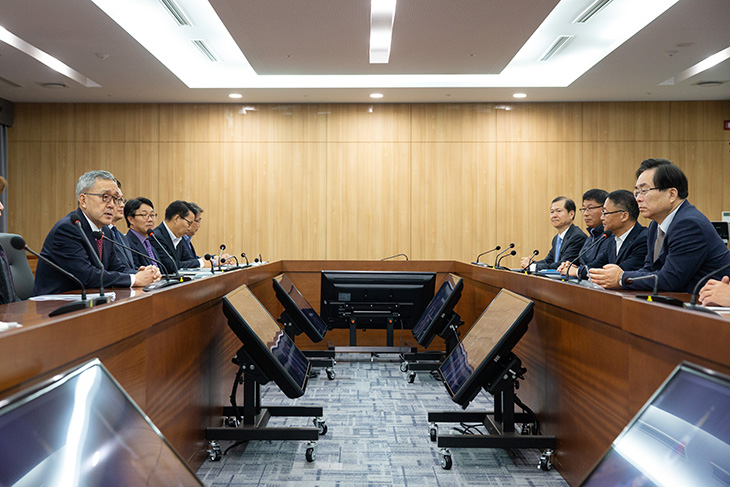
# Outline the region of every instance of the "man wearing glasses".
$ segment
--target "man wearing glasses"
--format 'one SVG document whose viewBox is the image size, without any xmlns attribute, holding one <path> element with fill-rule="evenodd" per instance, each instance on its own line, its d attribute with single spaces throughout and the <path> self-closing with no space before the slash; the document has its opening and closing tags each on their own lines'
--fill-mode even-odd
<svg viewBox="0 0 730 487">
<path fill-rule="evenodd" d="M 185 201 L 177 200 L 169 204 L 165 212 L 165 220 L 153 230 L 156 238 L 152 238 L 152 244 L 168 272 L 174 273 L 176 269 L 210 267 L 210 262 L 203 259 L 196 258 L 182 241 L 183 237 L 194 223 L 194 215 Z"/>
<path fill-rule="evenodd" d="M 148 231 L 154 228 L 157 214 L 155 213 L 152 201 L 144 197 L 140 197 L 127 201 L 124 207 L 124 216 L 129 230 L 126 236 L 129 246 L 140 253 L 148 255 L 149 259 L 137 254 L 132 254 L 133 262 L 136 267 L 146 265 L 158 265 L 151 259 L 160 260 L 159 256 L 151 243 L 148 235 Z"/>
<path fill-rule="evenodd" d="M 688 193 L 688 182 L 681 169 L 666 159 L 648 159 L 643 161 L 637 171 L 637 180 L 634 193 L 641 215 L 651 220 L 647 234 L 647 255 L 642 269 L 635 271 L 625 271 L 615 264 L 609 264 L 600 269 L 595 269 L 590 273 L 593 282 L 607 288 L 617 288 L 651 290 L 654 285 L 653 279 L 626 281 L 642 276 L 655 275 L 657 280 L 657 290 L 668 292 L 691 292 L 702 277 L 730 263 L 730 252 L 708 219 L 686 200 Z M 721 279 L 723 275 L 717 274 L 714 279 Z"/>
<path fill-rule="evenodd" d="M 639 209 L 633 194 L 626 190 L 617 190 L 607 195 L 602 212 L 602 218 L 604 229 L 610 231 L 614 234 L 607 239 L 601 250 L 594 260 L 578 267 L 573 267 L 568 271 L 571 276 L 587 279 L 591 268 L 601 268 L 607 264 L 615 264 L 625 271 L 637 270 L 643 267 L 647 251 L 646 238 L 647 229 L 636 221 L 639 215 Z"/>
<path fill-rule="evenodd" d="M 591 262 L 595 260 L 601 250 L 605 245 L 606 239 L 601 238 L 604 232 L 604 229 L 601 217 L 604 202 L 608 194 L 605 190 L 599 189 L 590 189 L 583 194 L 583 204 L 580 210 L 582 214 L 587 228 L 588 236 L 579 252 L 580 259 L 575 262 L 571 265 L 571 261 L 563 261 L 557 269 L 564 275 L 569 268 L 571 270 L 582 263 Z"/>
<path fill-rule="evenodd" d="M 117 254 L 118 250 L 112 242 L 106 240 L 110 238 L 108 226 L 113 220 L 118 204 L 122 201 L 121 193 L 113 175 L 106 171 L 90 171 L 81 176 L 77 182 L 76 191 L 78 208 L 57 222 L 48 234 L 42 247 L 41 254 L 77 277 L 88 288 L 100 287 L 102 270 L 96 266 L 95 260 L 90 252 L 98 252 L 104 267 L 103 285 L 113 287 L 143 287 L 161 278 L 159 271 L 156 267 L 140 267 L 137 271 L 124 265 Z M 40 295 L 61 293 L 78 289 L 78 284 L 57 271 L 40 259 L 36 271 L 33 295 Z M 89 250 L 72 218 L 78 220 L 93 248 Z M 101 231 L 106 238 L 97 240 L 91 234 L 96 231 Z"/>
<path fill-rule="evenodd" d="M 126 202 L 124 199 L 120 199 L 117 204 L 115 214 L 112 223 L 108 226 L 112 239 L 125 246 L 129 246 L 126 236 L 119 231 L 116 226 L 116 223 L 124 218 L 124 207 Z M 123 264 L 130 268 L 135 269 L 139 266 L 134 266 L 134 260 L 130 251 L 122 247 L 117 246 L 117 254 Z M 121 194 L 122 186 L 121 182 L 117 180 L 117 184 Z"/>
</svg>

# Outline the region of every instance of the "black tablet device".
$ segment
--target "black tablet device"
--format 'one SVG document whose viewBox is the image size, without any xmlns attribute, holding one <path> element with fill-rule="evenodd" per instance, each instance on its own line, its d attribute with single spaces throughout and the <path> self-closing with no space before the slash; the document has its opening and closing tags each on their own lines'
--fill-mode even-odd
<svg viewBox="0 0 730 487">
<path fill-rule="evenodd" d="M 435 336 L 439 334 L 443 331 L 447 324 L 449 316 L 460 299 L 463 286 L 463 279 L 453 274 L 448 274 L 439 289 L 436 293 L 417 323 L 413 328 L 412 332 L 418 344 L 425 347 L 429 346 Z"/>
<path fill-rule="evenodd" d="M 321 318 L 286 275 L 287 274 L 281 274 L 273 278 L 273 287 L 277 298 L 284 308 L 296 327 L 303 332 L 315 343 L 321 341 L 324 337 L 327 331 L 327 326 Z"/>
<path fill-rule="evenodd" d="M 0 486 L 28 487 L 44 485 L 126 487 L 131 486 L 190 487 L 203 485 L 154 425 L 114 379 L 97 358 L 42 383 L 0 401 Z"/>
<path fill-rule="evenodd" d="M 730 377 L 689 363 L 684 362 L 676 368 L 614 441 L 609 449 L 581 485 L 586 487 L 609 486 L 654 486 L 717 487 L 730 485 Z"/>
<path fill-rule="evenodd" d="M 245 350 L 269 379 L 273 380 L 289 398 L 301 397 L 305 391 L 310 365 L 309 361 L 259 301 L 251 292 L 247 286 L 243 285 L 225 296 L 223 300 L 223 311 L 228 320 L 228 324 L 244 345 Z"/>
<path fill-rule="evenodd" d="M 531 300 L 507 290 L 502 289 L 439 368 L 446 387 L 453 401 L 465 407 L 476 397 L 481 387 L 486 386 L 500 375 L 500 361 L 508 355 L 527 330 L 528 324 L 532 318 L 534 304 Z"/>
</svg>

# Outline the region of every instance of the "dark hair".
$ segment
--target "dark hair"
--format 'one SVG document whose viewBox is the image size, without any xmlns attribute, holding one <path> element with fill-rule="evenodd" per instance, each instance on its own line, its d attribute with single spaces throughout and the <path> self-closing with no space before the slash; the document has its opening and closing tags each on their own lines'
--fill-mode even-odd
<svg viewBox="0 0 730 487">
<path fill-rule="evenodd" d="M 595 188 L 586 191 L 583 195 L 582 198 L 583 201 L 587 200 L 591 200 L 600 203 L 602 206 L 609 193 L 602 189 Z"/>
<path fill-rule="evenodd" d="M 190 210 L 194 214 L 195 218 L 197 218 L 199 214 L 203 212 L 204 210 L 194 202 L 186 202 L 187 205 Z"/>
<path fill-rule="evenodd" d="M 629 191 L 621 189 L 612 192 L 607 195 L 607 199 L 611 200 L 616 207 L 620 210 L 624 210 L 628 212 L 630 219 L 636 221 L 639 215 L 639 208 L 633 193 Z"/>
<path fill-rule="evenodd" d="M 661 190 L 665 190 L 671 188 L 677 189 L 679 198 L 684 199 L 688 198 L 688 182 L 686 176 L 680 168 L 667 159 L 645 159 L 640 165 L 636 172 L 637 180 L 641 174 L 646 171 L 652 169 L 656 169 L 654 176 L 654 186 Z"/>
<path fill-rule="evenodd" d="M 124 209 L 124 215 L 127 226 L 129 229 L 130 225 L 128 218 L 133 217 L 136 211 L 140 208 L 143 203 L 149 206 L 154 210 L 154 205 L 153 207 L 152 201 L 147 198 L 143 197 L 137 197 L 126 202 Z"/>
<path fill-rule="evenodd" d="M 558 196 L 552 200 L 551 204 L 554 203 L 561 201 L 564 201 L 564 205 L 565 209 L 569 212 L 575 212 L 576 210 L 576 206 L 573 200 L 570 199 L 564 196 Z"/>
<path fill-rule="evenodd" d="M 191 211 L 186 202 L 181 200 L 176 200 L 169 204 L 165 212 L 165 220 L 168 221 L 172 220 L 177 214 L 182 218 L 186 218 Z"/>
</svg>

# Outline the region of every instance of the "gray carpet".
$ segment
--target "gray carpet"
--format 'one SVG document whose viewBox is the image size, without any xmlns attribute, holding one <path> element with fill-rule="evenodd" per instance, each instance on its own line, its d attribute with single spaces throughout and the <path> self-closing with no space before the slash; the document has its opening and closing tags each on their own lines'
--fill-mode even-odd
<svg viewBox="0 0 730 487">
<path fill-rule="evenodd" d="M 467 486 L 562 487 L 568 485 L 556 471 L 544 472 L 537 469 L 540 452 L 535 450 L 467 449 L 451 449 L 453 465 L 450 471 L 441 468 L 439 450 L 429 437 L 427 411 L 462 409 L 451 401 L 442 383 L 435 380 L 426 372 L 419 372 L 413 385 L 408 383 L 394 355 L 373 358 L 372 362 L 367 354 L 348 354 L 337 358 L 336 379 L 329 381 L 324 373 L 309 382 L 305 395 L 297 400 L 288 399 L 273 383 L 262 386 L 262 401 L 264 405 L 306 405 L 323 406 L 328 433 L 320 438 L 315 461 L 310 463 L 305 460 L 306 442 L 256 441 L 233 448 L 217 462 L 207 460 L 197 472 L 199 478 L 209 487 L 275 487 L 292 485 L 314 487 Z M 313 426 L 310 418 L 273 418 L 268 426 Z M 467 410 L 491 409 L 491 398 L 481 393 Z M 452 425 L 440 425 L 440 432 L 445 434 Z M 221 442 L 223 450 L 233 443 Z"/>
</svg>

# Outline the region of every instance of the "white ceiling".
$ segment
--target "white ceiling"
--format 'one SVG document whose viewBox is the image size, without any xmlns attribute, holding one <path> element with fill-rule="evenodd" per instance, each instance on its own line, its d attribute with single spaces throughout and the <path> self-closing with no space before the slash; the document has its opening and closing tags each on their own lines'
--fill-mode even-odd
<svg viewBox="0 0 730 487">
<path fill-rule="evenodd" d="M 368 65 L 369 0 L 209 0 L 257 74 L 440 74 L 499 73 L 557 4 L 559 0 L 398 0 L 390 64 Z M 234 103 L 227 94 L 237 90 L 245 96 L 235 103 L 294 103 L 339 102 L 371 103 L 369 88 L 327 89 L 190 89 L 89 0 L 1 0 L 0 5 L 0 26 L 52 56 L 102 86 L 89 88 L 54 71 L 20 51 L 0 41 L 0 97 L 16 102 L 127 102 Z M 525 101 L 633 101 L 730 99 L 730 60 L 670 87 L 659 85 L 709 56 L 730 46 L 730 0 L 681 0 L 566 88 L 382 88 L 383 102 L 511 102 L 513 93 L 520 90 L 528 95 Z M 722 81 L 719 86 L 698 86 L 697 82 Z M 64 84 L 59 88 L 44 87 L 48 83 Z"/>
</svg>

